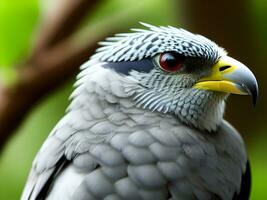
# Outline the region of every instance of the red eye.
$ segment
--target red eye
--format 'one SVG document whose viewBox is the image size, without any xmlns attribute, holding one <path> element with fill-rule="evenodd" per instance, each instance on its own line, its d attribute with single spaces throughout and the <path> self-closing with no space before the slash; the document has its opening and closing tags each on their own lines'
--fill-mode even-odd
<svg viewBox="0 0 267 200">
<path fill-rule="evenodd" d="M 166 52 L 161 54 L 160 53 L 159 62 L 159 63 L 162 69 L 169 72 L 175 72 L 179 71 L 182 66 L 184 59 L 185 58 L 176 53 L 170 52 Z"/>
</svg>

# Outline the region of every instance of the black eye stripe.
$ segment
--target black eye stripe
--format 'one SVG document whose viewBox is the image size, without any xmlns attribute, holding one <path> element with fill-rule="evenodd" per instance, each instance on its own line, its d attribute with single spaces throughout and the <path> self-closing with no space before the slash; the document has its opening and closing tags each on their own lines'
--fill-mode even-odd
<svg viewBox="0 0 267 200">
<path fill-rule="evenodd" d="M 136 71 L 145 73 L 149 73 L 155 66 L 152 60 L 153 59 L 148 58 L 146 59 L 135 61 L 131 61 L 113 62 L 108 62 L 103 65 L 103 67 L 112 69 L 119 73 L 127 75 L 129 75 L 129 72 L 133 70 Z"/>
</svg>

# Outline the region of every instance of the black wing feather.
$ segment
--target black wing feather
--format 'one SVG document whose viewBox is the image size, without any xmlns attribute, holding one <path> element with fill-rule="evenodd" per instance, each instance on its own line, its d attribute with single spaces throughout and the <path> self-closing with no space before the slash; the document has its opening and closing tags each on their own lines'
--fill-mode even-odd
<svg viewBox="0 0 267 200">
<path fill-rule="evenodd" d="M 233 198 L 233 200 L 249 200 L 250 193 L 251 187 L 251 172 L 250 165 L 249 161 L 247 161 L 246 170 L 244 174 L 242 176 L 241 189 L 238 195 L 237 193 L 236 193 Z"/>
<path fill-rule="evenodd" d="M 68 165 L 70 161 L 67 160 L 65 156 L 62 156 L 57 163 L 56 162 L 55 168 L 53 172 L 41 190 L 38 194 L 36 198 L 36 200 L 44 200 L 46 197 L 49 190 L 55 179 L 61 170 L 62 170 Z"/>
</svg>

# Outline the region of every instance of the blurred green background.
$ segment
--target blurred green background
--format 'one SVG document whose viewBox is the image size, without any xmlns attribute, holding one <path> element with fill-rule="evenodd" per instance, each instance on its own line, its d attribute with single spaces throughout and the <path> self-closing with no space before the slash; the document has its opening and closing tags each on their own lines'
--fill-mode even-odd
<svg viewBox="0 0 267 200">
<path fill-rule="evenodd" d="M 267 1 L 264 0 L 244 1 L 248 10 L 250 13 L 248 22 L 254 26 L 248 26 L 248 32 L 253 27 L 253 35 L 248 39 L 257 42 L 257 52 L 253 52 L 253 60 L 258 63 L 255 68 L 260 86 L 260 90 L 261 94 L 259 103 L 254 111 L 247 97 L 232 97 L 228 102 L 229 106 L 226 113 L 226 117 L 241 131 L 247 145 L 252 167 L 253 182 L 251 200 L 258 200 L 267 199 L 267 161 L 266 157 L 267 149 L 267 135 L 265 135 L 267 127 L 264 111 L 265 96 L 267 91 L 265 87 L 266 83 L 264 72 L 266 73 L 266 64 L 262 61 L 266 60 L 267 44 Z M 74 78 L 58 90 L 54 92 L 40 102 L 25 119 L 23 123 L 5 146 L 1 153 L 0 160 L 0 200 L 6 200 L 19 199 L 21 193 L 34 157 L 44 140 L 58 120 L 64 115 L 64 111 L 68 104 L 68 97 L 72 90 Z M 0 76 L 1 84 L 10 85 L 16 81 L 17 75 L 14 67 L 22 63 L 33 50 L 32 46 L 35 41 L 40 23 L 44 16 L 49 14 L 49 10 L 53 8 L 56 1 L 48 0 L 39 1 L 37 0 L 0 0 Z M 182 1 L 166 0 L 167 1 L 158 0 L 145 0 L 141 1 L 129 0 L 102 0 L 98 5 L 83 22 L 79 28 L 76 39 L 79 40 L 80 35 L 90 35 L 89 39 L 95 34 L 99 34 L 99 30 L 106 31 L 114 27 L 119 27 L 118 30 L 125 31 L 133 27 L 141 27 L 137 22 L 142 21 L 157 25 L 168 25 L 190 27 L 190 23 L 187 19 L 187 8 Z M 247 50 L 245 42 L 241 48 L 249 54 L 251 53 L 249 47 Z M 238 22 L 236 28 L 226 31 L 239 33 Z M 225 12 L 225 15 L 229 15 L 228 11 L 218 9 L 217 12 Z M 242 61 L 247 58 L 241 55 L 238 59 Z M 246 103 L 240 107 L 238 106 L 241 101 Z M 244 109 L 250 110 L 246 116 Z M 231 45 L 235 46 L 235 41 L 231 41 Z M 255 67 L 251 66 L 253 72 Z M 254 64 L 250 60 L 250 65 Z M 244 123 L 250 123 L 249 126 Z M 98 31 L 94 31 L 96 27 Z M 234 103 L 231 103 L 232 98 Z"/>
</svg>

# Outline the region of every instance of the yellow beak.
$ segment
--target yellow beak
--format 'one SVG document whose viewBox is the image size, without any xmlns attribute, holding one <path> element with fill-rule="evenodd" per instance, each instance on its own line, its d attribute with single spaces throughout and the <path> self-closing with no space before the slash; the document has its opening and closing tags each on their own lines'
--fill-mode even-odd
<svg viewBox="0 0 267 200">
<path fill-rule="evenodd" d="M 223 56 L 212 68 L 211 73 L 209 76 L 201 78 L 193 87 L 197 89 L 208 90 L 218 91 L 228 93 L 238 94 L 245 95 L 251 95 L 253 100 L 253 104 L 255 105 L 258 95 L 258 85 L 255 77 L 251 71 L 242 63 L 228 56 Z"/>
</svg>

